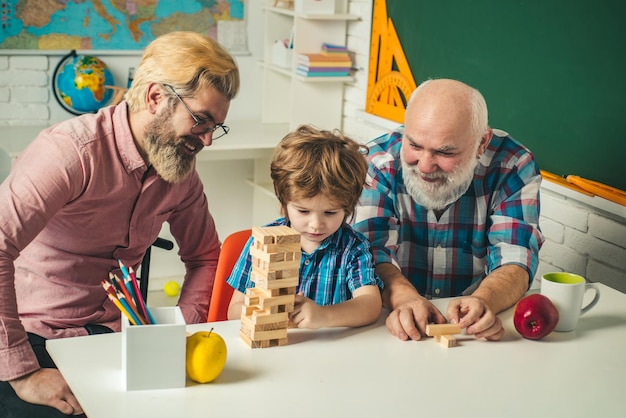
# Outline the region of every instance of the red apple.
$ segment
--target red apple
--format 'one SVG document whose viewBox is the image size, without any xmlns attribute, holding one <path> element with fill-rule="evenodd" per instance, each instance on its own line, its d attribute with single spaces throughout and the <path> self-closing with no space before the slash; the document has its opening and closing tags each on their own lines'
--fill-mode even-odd
<svg viewBox="0 0 626 418">
<path fill-rule="evenodd" d="M 513 320 L 516 330 L 525 338 L 534 340 L 538 340 L 546 336 L 552 332 L 558 323 L 559 318 L 559 314 L 555 306 L 549 298 L 538 293 L 526 296 L 519 300 L 515 308 Z"/>
</svg>

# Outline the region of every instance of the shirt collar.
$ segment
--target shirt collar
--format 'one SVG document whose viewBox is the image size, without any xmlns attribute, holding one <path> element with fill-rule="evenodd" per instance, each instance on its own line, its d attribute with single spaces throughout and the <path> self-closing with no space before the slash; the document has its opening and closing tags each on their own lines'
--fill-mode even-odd
<svg viewBox="0 0 626 418">
<path fill-rule="evenodd" d="M 117 146 L 118 152 L 123 163 L 125 169 L 129 174 L 136 169 L 147 169 L 146 163 L 139 152 L 135 143 L 130 127 L 128 115 L 128 104 L 124 101 L 115 107 L 113 118 L 113 122 L 115 139 Z"/>
</svg>

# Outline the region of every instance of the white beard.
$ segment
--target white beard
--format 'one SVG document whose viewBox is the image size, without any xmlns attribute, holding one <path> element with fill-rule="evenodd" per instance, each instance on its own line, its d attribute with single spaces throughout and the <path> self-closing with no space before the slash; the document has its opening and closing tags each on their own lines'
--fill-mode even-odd
<svg viewBox="0 0 626 418">
<path fill-rule="evenodd" d="M 438 172 L 427 174 L 421 173 L 416 164 L 413 166 L 406 163 L 403 152 L 401 152 L 401 159 L 404 182 L 407 192 L 414 200 L 418 204 L 428 209 L 440 210 L 459 199 L 469 188 L 474 178 L 474 171 L 478 163 L 478 159 L 470 159 L 466 164 L 457 166 L 453 172 L 449 174 Z M 434 182 L 425 182 L 422 177 L 438 180 Z"/>
</svg>

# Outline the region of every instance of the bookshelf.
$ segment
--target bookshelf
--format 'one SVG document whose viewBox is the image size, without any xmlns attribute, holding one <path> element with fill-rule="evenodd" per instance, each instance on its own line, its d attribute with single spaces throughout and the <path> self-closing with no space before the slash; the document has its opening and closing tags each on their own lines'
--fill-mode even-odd
<svg viewBox="0 0 626 418">
<path fill-rule="evenodd" d="M 304 122 L 326 129 L 342 129 L 342 106 L 345 83 L 354 81 L 352 77 L 337 77 L 309 78 L 295 74 L 297 54 L 304 53 L 319 52 L 323 42 L 338 44 L 346 44 L 347 22 L 359 20 L 358 16 L 345 13 L 346 5 L 345 1 L 338 7 L 345 12 L 332 14 L 310 14 L 298 13 L 291 9 L 273 6 L 275 0 L 266 0 L 264 11 L 264 41 L 263 76 L 262 123 L 286 123 L 291 131 Z M 292 39 L 291 55 L 287 55 L 278 66 L 274 50 L 276 42 L 281 42 Z"/>
</svg>

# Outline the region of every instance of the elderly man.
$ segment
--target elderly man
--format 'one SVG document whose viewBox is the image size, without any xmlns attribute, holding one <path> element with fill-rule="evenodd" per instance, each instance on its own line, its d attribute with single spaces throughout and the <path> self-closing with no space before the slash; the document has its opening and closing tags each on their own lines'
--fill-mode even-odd
<svg viewBox="0 0 626 418">
<path fill-rule="evenodd" d="M 448 320 L 460 323 L 467 333 L 490 340 L 500 340 L 505 332 L 497 313 L 513 305 L 526 291 L 538 265 L 538 255 L 543 239 L 538 227 L 540 173 L 532 155 L 527 149 L 504 132 L 491 129 L 488 125 L 487 107 L 483 96 L 470 86 L 455 80 L 440 79 L 423 82 L 412 94 L 407 105 L 404 126 L 369 143 L 369 186 L 364 189 L 353 226 L 370 239 L 377 272 L 384 281 L 383 301 L 390 311 L 386 324 L 391 333 L 402 340 L 419 340 L 429 322 L 442 323 L 447 320 L 429 300 L 433 297 L 461 296 L 451 301 L 446 312 Z"/>
</svg>

